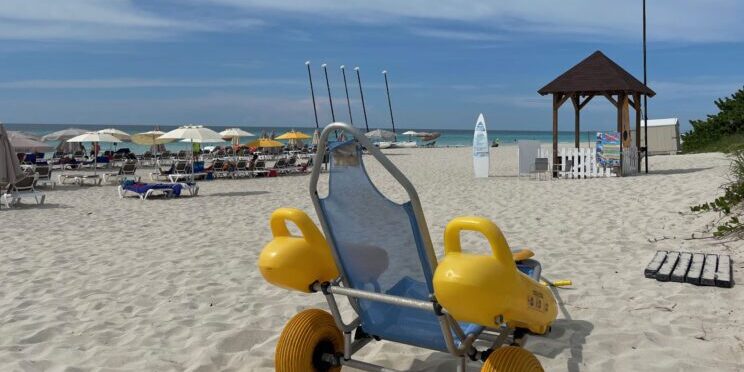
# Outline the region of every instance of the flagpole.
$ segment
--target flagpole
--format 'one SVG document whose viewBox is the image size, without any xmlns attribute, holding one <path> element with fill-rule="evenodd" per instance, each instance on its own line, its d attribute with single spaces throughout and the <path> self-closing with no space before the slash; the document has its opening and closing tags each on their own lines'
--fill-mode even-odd
<svg viewBox="0 0 744 372">
<path fill-rule="evenodd" d="M 644 86 L 647 86 L 647 59 L 646 36 L 646 0 L 643 0 L 643 80 Z M 649 152 L 648 143 L 648 124 L 647 101 L 648 95 L 644 94 L 644 110 L 643 108 L 644 116 L 644 137 L 645 155 L 644 153 L 645 161 L 645 173 L 648 173 L 648 156 Z"/>
<path fill-rule="evenodd" d="M 319 124 L 317 110 L 315 98 L 312 78 L 310 66 L 310 61 L 306 61 L 305 63 L 307 68 L 310 86 L 314 115 L 315 119 L 316 129 L 320 128 L 319 127 Z"/>
<path fill-rule="evenodd" d="M 345 65 L 341 65 L 340 68 L 342 72 L 345 90 L 349 115 L 350 121 L 351 126 L 354 126 L 353 122 L 349 93 L 347 83 L 347 79 L 345 73 Z"/>
<path fill-rule="evenodd" d="M 384 75 L 385 81 L 386 91 L 389 108 L 393 132 L 395 135 L 395 127 L 392 108 L 390 95 L 388 81 L 387 75 L 387 71 L 383 69 L 382 74 Z"/>
<path fill-rule="evenodd" d="M 368 124 L 366 108 L 364 99 L 363 92 L 360 75 L 360 71 L 359 67 L 355 67 L 354 69 L 356 72 L 360 93 L 361 100 L 364 116 L 364 117 L 366 132 L 369 132 L 369 128 Z"/>
<path fill-rule="evenodd" d="M 330 107 L 332 118 L 332 122 L 336 122 L 335 115 L 333 107 L 331 92 L 328 75 L 327 70 L 327 66 L 325 63 L 321 65 L 324 71 L 327 87 Z"/>
</svg>

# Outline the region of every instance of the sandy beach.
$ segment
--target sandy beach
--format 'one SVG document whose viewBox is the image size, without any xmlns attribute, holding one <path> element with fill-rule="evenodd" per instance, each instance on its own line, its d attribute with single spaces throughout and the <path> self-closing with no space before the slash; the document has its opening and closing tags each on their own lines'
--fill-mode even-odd
<svg viewBox="0 0 744 372">
<path fill-rule="evenodd" d="M 55 190 L 44 189 L 48 200 L 42 208 L 29 203 L 0 213 L 0 371 L 273 371 L 274 345 L 285 322 L 298 311 L 309 307 L 326 308 L 323 296 L 294 293 L 271 286 L 262 279 L 255 262 L 264 244 L 271 239 L 267 218 L 275 208 L 289 206 L 303 209 L 317 221 L 308 193 L 308 175 L 202 182 L 198 198 L 139 200 L 135 198 L 119 199 L 114 186 L 57 186 Z M 744 311 L 744 291 L 740 285 L 728 289 L 659 282 L 643 277 L 643 268 L 659 249 L 731 254 L 735 280 L 744 262 L 744 243 L 690 238 L 701 234 L 717 214 L 691 214 L 689 206 L 714 199 L 727 177 L 729 160 L 720 153 L 651 157 L 651 174 L 624 178 L 542 181 L 517 176 L 516 146 L 502 146 L 491 153 L 491 178 L 473 179 L 470 148 L 428 149 L 398 149 L 385 151 L 417 187 L 436 250 L 441 254 L 443 229 L 452 217 L 475 214 L 492 219 L 501 227 L 511 245 L 533 248 L 547 278 L 572 280 L 574 286 L 557 290 L 560 312 L 549 337 L 529 337 L 526 344 L 548 371 L 744 371 Z M 385 342 L 370 343 L 359 358 L 391 367 L 419 371 L 452 371 L 456 363 L 449 355 Z M 383 192 L 400 199 L 402 192 L 382 176 L 379 165 L 367 165 Z M 489 252 L 484 239 L 475 234 L 464 234 L 464 250 Z"/>
</svg>

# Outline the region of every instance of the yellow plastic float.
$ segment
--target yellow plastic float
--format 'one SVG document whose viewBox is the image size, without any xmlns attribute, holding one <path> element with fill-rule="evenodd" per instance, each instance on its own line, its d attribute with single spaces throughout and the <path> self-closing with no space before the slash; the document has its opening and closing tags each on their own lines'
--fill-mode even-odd
<svg viewBox="0 0 744 372">
<path fill-rule="evenodd" d="M 511 251 L 501 230 L 490 220 L 479 217 L 460 217 L 451 221 L 445 228 L 444 245 L 445 256 L 439 263 L 435 272 L 433 281 L 435 295 L 440 304 L 456 319 L 493 327 L 499 326 L 503 320 L 512 328 L 525 328 L 537 334 L 544 334 L 557 316 L 557 307 L 554 297 L 548 288 L 519 271 L 515 263 L 515 256 Z M 487 238 L 493 253 L 491 256 L 465 253 L 461 251 L 460 234 L 462 230 L 478 231 Z"/>
<path fill-rule="evenodd" d="M 291 208 L 279 208 L 273 212 L 270 218 L 270 223 L 273 240 L 265 246 L 259 257 L 258 264 L 261 273 L 265 280 L 279 287 L 310 293 L 312 284 L 316 282 L 325 282 L 330 281 L 338 277 L 339 273 L 325 238 L 307 214 L 299 209 Z M 291 234 L 287 226 L 287 222 L 292 222 L 301 230 L 302 236 L 295 236 Z"/>
</svg>

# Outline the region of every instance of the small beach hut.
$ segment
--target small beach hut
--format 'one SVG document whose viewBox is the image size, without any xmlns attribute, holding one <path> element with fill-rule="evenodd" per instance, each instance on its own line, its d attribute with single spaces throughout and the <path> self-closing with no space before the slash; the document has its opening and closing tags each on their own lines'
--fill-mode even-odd
<svg viewBox="0 0 744 372">
<path fill-rule="evenodd" d="M 580 148 L 580 110 L 595 97 L 600 96 L 605 97 L 617 110 L 617 131 L 621 135 L 622 149 L 635 148 L 636 154 L 640 159 L 641 145 L 640 137 L 636 137 L 633 144 L 631 137 L 631 129 L 629 115 L 629 107 L 633 107 L 635 111 L 635 128 L 638 133 L 641 129 L 641 96 L 653 97 L 655 92 L 642 83 L 600 51 L 595 52 L 537 91 L 541 96 L 552 94 L 553 142 L 552 150 L 553 165 L 558 164 L 558 110 L 566 101 L 570 99 L 574 108 L 575 118 L 575 147 Z M 638 172 L 642 164 L 638 160 Z"/>
<path fill-rule="evenodd" d="M 679 118 L 665 118 L 663 119 L 653 119 L 648 121 L 648 139 L 649 155 L 671 154 L 675 154 L 680 151 L 680 139 Z M 645 143 L 645 136 L 646 130 L 642 129 L 647 126 L 645 121 L 641 121 L 641 126 L 640 139 L 641 143 Z M 633 139 L 637 135 L 633 130 Z"/>
</svg>

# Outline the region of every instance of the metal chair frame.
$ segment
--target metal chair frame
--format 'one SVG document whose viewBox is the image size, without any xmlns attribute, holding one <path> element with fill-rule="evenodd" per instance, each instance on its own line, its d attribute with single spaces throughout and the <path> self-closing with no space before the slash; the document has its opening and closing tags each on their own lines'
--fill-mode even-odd
<svg viewBox="0 0 744 372">
<path fill-rule="evenodd" d="M 448 353 L 460 359 L 457 371 L 465 371 L 467 360 L 485 360 L 493 349 L 505 344 L 520 345 L 524 342 L 527 333 L 522 330 L 509 328 L 502 320 L 499 328 L 484 328 L 483 331 L 466 334 L 455 319 L 442 307 L 433 296 L 427 301 L 350 288 L 344 284 L 349 282 L 342 271 L 340 277 L 334 281 L 314 284 L 312 289 L 323 293 L 336 324 L 343 334 L 344 346 L 343 356 L 324 354 L 322 359 L 334 365 L 348 366 L 368 371 L 394 371 L 394 370 L 351 358 L 354 354 L 372 340 L 372 336 L 359 332 L 361 321 L 358 300 L 362 299 L 430 311 L 437 316 L 445 341 Z M 395 165 L 357 129 L 347 124 L 336 122 L 325 127 L 321 134 L 317 152 L 313 164 L 309 188 L 312 200 L 325 235 L 330 236 L 330 229 L 321 208 L 317 187 L 329 136 L 338 131 L 347 132 L 381 164 L 406 191 L 413 209 L 432 270 L 436 269 L 437 261 L 422 208 L 415 188 Z M 345 322 L 340 313 L 336 300 L 337 295 L 346 297 L 357 314 L 351 321 Z M 489 348 L 477 347 L 473 344 L 479 340 L 490 343 Z M 340 262 L 334 246 L 331 251 L 336 263 Z M 534 279 L 539 280 L 540 272 L 539 267 L 533 274 Z M 453 332 L 461 342 L 457 345 L 453 336 Z M 334 245 L 333 240 L 329 239 L 327 244 Z M 351 333 L 357 330 L 353 340 Z"/>
</svg>

